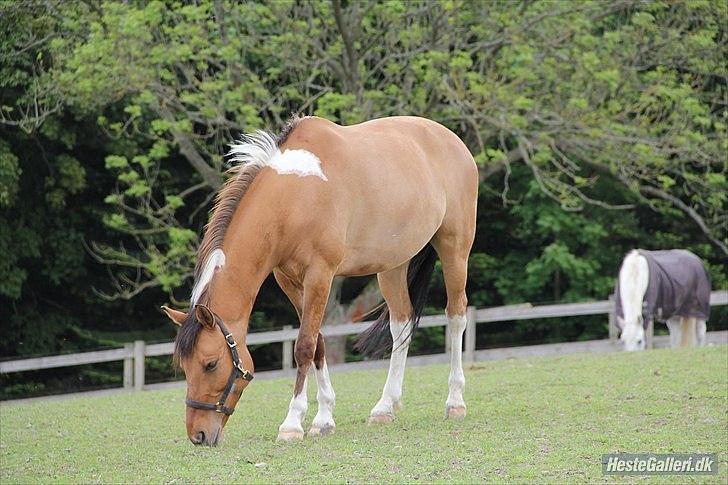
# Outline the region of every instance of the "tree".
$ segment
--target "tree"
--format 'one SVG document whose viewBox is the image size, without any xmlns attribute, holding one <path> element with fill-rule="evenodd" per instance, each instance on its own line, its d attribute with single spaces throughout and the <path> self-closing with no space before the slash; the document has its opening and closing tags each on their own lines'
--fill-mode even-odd
<svg viewBox="0 0 728 485">
<path fill-rule="evenodd" d="M 726 173 L 726 12 L 719 2 L 668 3 L 625 0 L 614 2 L 467 2 L 362 2 L 320 1 L 267 3 L 203 0 L 196 2 L 10 2 L 0 5 L 2 32 L 0 82 L 0 206 L 15 213 L 22 204 L 31 213 L 60 203 L 53 217 L 62 220 L 64 203 L 85 209 L 71 225 L 98 260 L 110 266 L 111 278 L 83 261 L 102 297 L 120 306 L 148 299 L 186 300 L 197 245 L 214 193 L 224 177 L 226 144 L 242 133 L 261 128 L 279 130 L 290 112 L 314 114 L 347 124 L 381 116 L 408 114 L 430 117 L 450 127 L 466 141 L 480 166 L 486 222 L 479 225 L 478 239 L 495 223 L 506 233 L 515 225 L 520 231 L 508 252 L 484 243 L 471 261 L 471 299 L 481 305 L 530 299 L 574 299 L 599 296 L 626 246 L 649 240 L 645 226 L 665 245 L 690 245 L 717 268 L 728 256 L 728 211 Z M 8 223 L 0 238 L 7 256 L 0 288 L 12 302 L 24 301 L 28 261 L 42 260 L 41 223 L 25 227 L 5 216 Z M 327 319 L 349 319 L 361 301 L 378 299 L 366 281 L 342 282 L 333 295 Z M 17 197 L 31 171 L 49 176 L 48 194 L 32 202 Z M 83 276 L 70 274 L 63 281 L 78 294 L 89 291 Z M 276 302 L 261 301 L 264 315 L 287 315 Z M 500 262 L 527 268 L 527 277 L 518 280 Z M 31 148 L 39 143 L 50 148 L 45 160 Z M 79 244 L 68 244 L 68 254 L 82 260 Z M 88 220 L 101 220 L 105 227 L 84 228 Z M 616 226 L 622 237 L 610 244 Z"/>
<path fill-rule="evenodd" d="M 471 124 L 482 149 L 479 155 L 505 168 L 515 159 L 526 163 L 542 191 L 571 212 L 590 204 L 629 209 L 624 203 L 596 200 L 588 193 L 599 177 L 613 177 L 620 181 L 637 200 L 663 212 L 675 209 L 684 212 L 726 257 L 728 226 L 726 194 L 726 53 L 725 10 L 713 1 L 675 4 L 619 2 L 606 7 L 600 3 L 541 3 L 526 4 L 520 24 L 500 23 L 492 11 L 473 12 L 473 20 L 485 31 L 494 33 L 493 39 L 462 46 L 452 55 L 461 64 L 443 84 L 452 103 L 461 109 L 460 117 Z"/>
<path fill-rule="evenodd" d="M 258 4 L 237 4 L 218 1 L 168 8 L 156 2 L 140 8 L 116 4 L 103 5 L 100 11 L 79 12 L 65 20 L 66 28 L 80 30 L 81 36 L 55 41 L 60 69 L 55 76 L 68 105 L 114 111 L 99 117 L 100 126 L 112 137 L 125 140 L 117 154 L 107 158 L 107 166 L 119 174 L 120 190 L 106 199 L 119 210 L 107 223 L 138 241 L 138 251 L 98 248 L 100 257 L 132 269 L 136 279 L 123 272 L 119 279 L 129 290 L 116 292 L 127 298 L 148 287 L 159 285 L 169 292 L 187 279 L 201 217 L 190 232 L 190 215 L 197 215 L 200 206 L 178 213 L 193 194 L 214 192 L 220 182 L 225 144 L 240 132 L 264 126 L 280 126 L 286 111 L 302 109 L 346 123 L 403 112 L 432 117 L 454 127 L 470 144 L 487 178 L 519 161 L 529 167 L 542 192 L 572 212 L 592 204 L 624 210 L 643 202 L 662 212 L 677 209 L 688 215 L 711 242 L 727 255 L 726 241 L 725 118 L 725 31 L 720 9 L 712 2 L 666 5 L 624 1 L 606 6 L 600 2 L 521 3 L 517 9 L 508 3 L 370 4 L 330 2 Z M 628 188 L 629 200 L 594 199 L 592 187 L 600 177 L 613 177 Z M 167 183 L 177 152 L 193 168 L 194 183 Z"/>
</svg>

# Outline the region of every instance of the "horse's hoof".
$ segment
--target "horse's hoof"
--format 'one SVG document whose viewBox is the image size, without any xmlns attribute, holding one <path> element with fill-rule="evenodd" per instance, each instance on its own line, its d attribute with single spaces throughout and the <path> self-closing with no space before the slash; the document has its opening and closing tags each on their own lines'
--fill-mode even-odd
<svg viewBox="0 0 728 485">
<path fill-rule="evenodd" d="M 377 415 L 371 415 L 368 420 L 368 425 L 387 424 L 394 422 L 394 415 L 390 414 L 379 414 Z"/>
<path fill-rule="evenodd" d="M 445 417 L 446 419 L 450 418 L 455 419 L 464 419 L 466 416 L 466 408 L 461 406 L 451 407 L 449 405 L 446 409 Z"/>
<path fill-rule="evenodd" d="M 301 431 L 280 431 L 276 440 L 280 442 L 283 441 L 287 442 L 291 441 L 302 440 L 305 434 Z"/>
<path fill-rule="evenodd" d="M 312 426 L 307 434 L 311 437 L 319 437 L 329 435 L 335 433 L 335 426 L 331 425 L 325 425 L 322 427 L 316 427 Z"/>
</svg>

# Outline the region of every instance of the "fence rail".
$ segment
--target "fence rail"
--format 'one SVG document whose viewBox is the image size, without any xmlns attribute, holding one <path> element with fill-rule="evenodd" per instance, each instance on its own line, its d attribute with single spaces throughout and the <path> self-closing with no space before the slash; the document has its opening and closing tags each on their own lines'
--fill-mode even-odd
<svg viewBox="0 0 728 485">
<path fill-rule="evenodd" d="M 140 390 L 144 388 L 145 357 L 168 355 L 174 352 L 174 342 L 167 342 L 147 345 L 143 340 L 127 344 L 122 348 L 89 352 L 33 358 L 0 362 L 0 374 L 124 360 L 123 387 Z M 614 303 L 611 299 L 604 301 L 536 306 L 527 303 L 501 307 L 478 309 L 469 306 L 466 315 L 465 343 L 463 351 L 464 362 L 474 362 L 475 346 L 476 324 L 542 318 L 550 318 L 608 314 L 610 339 L 614 340 L 617 336 L 614 313 Z M 297 337 L 298 329 L 287 326 L 281 330 L 257 332 L 248 335 L 246 341 L 247 345 L 258 345 L 274 343 L 281 343 L 283 347 L 283 370 L 292 368 L 293 343 Z M 357 335 L 373 322 L 360 322 L 321 327 L 324 336 L 340 336 Z M 444 314 L 422 317 L 419 327 L 432 327 L 445 326 L 447 331 L 447 318 Z M 728 290 L 711 292 L 711 306 L 728 305 Z M 647 346 L 652 348 L 652 327 L 647 331 Z M 449 352 L 448 344 L 445 352 Z"/>
</svg>

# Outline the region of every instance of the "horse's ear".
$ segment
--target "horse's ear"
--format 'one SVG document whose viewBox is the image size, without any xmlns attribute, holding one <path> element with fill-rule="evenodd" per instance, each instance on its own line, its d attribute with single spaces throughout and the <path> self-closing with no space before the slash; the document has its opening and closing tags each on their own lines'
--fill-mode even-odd
<svg viewBox="0 0 728 485">
<path fill-rule="evenodd" d="M 197 304 L 194 309 L 197 321 L 205 327 L 210 329 L 214 328 L 215 324 L 215 318 L 213 312 L 206 306 L 201 304 Z"/>
<path fill-rule="evenodd" d="M 185 320 L 188 315 L 183 312 L 170 308 L 166 306 L 162 306 L 161 308 L 172 321 L 174 323 L 180 327 Z"/>
</svg>

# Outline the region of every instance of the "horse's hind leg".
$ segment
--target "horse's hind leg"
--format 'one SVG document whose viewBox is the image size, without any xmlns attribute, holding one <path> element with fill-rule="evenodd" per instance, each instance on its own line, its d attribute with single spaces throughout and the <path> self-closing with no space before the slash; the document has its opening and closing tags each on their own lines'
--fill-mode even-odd
<svg viewBox="0 0 728 485">
<path fill-rule="evenodd" d="M 681 320 L 682 327 L 681 332 L 681 347 L 691 347 L 695 345 L 696 329 L 696 319 L 693 317 L 683 317 Z"/>
<path fill-rule="evenodd" d="M 706 321 L 701 319 L 697 319 L 696 326 L 696 334 L 697 346 L 701 347 L 705 346 L 706 342 L 706 336 L 707 328 Z"/>
<path fill-rule="evenodd" d="M 407 355 L 411 337 L 412 326 L 411 319 L 412 307 L 407 286 L 407 273 L 409 261 L 395 269 L 378 274 L 378 280 L 381 292 L 389 309 L 390 327 L 393 343 L 388 376 L 381 397 L 370 413 L 369 424 L 390 422 L 394 420 L 394 414 L 401 406 L 402 387 Z"/>
<path fill-rule="evenodd" d="M 445 407 L 445 418 L 463 418 L 466 414 L 466 407 L 463 395 L 465 380 L 462 365 L 462 345 L 463 335 L 466 325 L 466 318 L 467 298 L 466 294 L 467 264 L 468 256 L 472 242 L 472 237 L 467 236 L 467 230 L 465 234 L 461 232 L 455 234 L 439 233 L 433 240 L 433 244 L 441 260 L 447 295 L 447 310 L 450 345 L 451 352 L 450 357 L 451 368 L 448 382 L 449 386 L 449 392 Z"/>
</svg>

